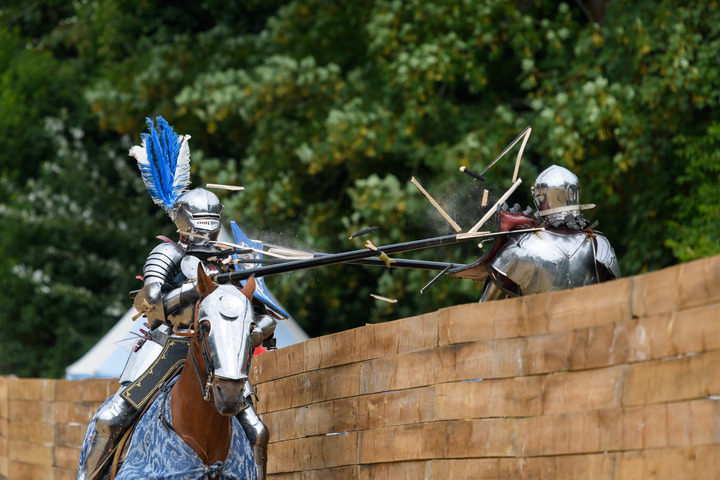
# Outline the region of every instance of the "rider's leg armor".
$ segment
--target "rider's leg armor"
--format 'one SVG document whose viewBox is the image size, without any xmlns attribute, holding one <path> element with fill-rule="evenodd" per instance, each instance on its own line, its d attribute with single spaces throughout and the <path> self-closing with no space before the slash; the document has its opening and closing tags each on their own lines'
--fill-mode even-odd
<svg viewBox="0 0 720 480">
<path fill-rule="evenodd" d="M 254 408 L 253 399 L 254 391 L 249 382 L 245 383 L 245 390 L 247 407 L 240 412 L 236 417 L 239 421 L 248 439 L 253 446 L 253 450 L 258 474 L 258 480 L 265 480 L 266 476 L 267 456 L 267 446 L 269 438 L 268 429 L 259 417 Z"/>
<path fill-rule="evenodd" d="M 122 391 L 141 375 L 155 360 L 162 353 L 164 341 L 171 328 L 164 325 L 153 332 L 153 337 L 139 343 L 137 347 L 132 351 L 120 379 L 121 386 L 116 394 L 98 410 L 93 419 L 96 430 L 95 436 L 91 439 L 84 464 L 81 468 L 79 480 L 86 480 L 101 465 L 106 461 L 125 429 L 132 425 L 140 412 L 121 396 Z"/>
<path fill-rule="evenodd" d="M 120 396 L 122 389 L 100 408 L 93 418 L 96 430 L 95 434 L 91 440 L 84 464 L 80 469 L 78 480 L 87 480 L 96 469 L 106 462 L 122 434 L 134 421 L 139 412 Z"/>
</svg>

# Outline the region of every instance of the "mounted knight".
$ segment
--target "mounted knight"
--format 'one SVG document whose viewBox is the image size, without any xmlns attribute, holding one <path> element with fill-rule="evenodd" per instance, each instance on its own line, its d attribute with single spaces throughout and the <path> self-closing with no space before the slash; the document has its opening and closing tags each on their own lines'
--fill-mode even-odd
<svg viewBox="0 0 720 480">
<path fill-rule="evenodd" d="M 187 329 L 192 323 L 196 304 L 200 298 L 197 282 L 199 268 L 209 276 L 228 271 L 233 267 L 230 259 L 235 250 L 224 248 L 216 242 L 221 229 L 222 205 L 216 195 L 199 187 L 188 191 L 190 166 L 189 135 L 178 136 L 162 117 L 157 117 L 157 131 L 150 119 L 145 119 L 151 133 L 142 135 L 142 145 L 131 147 L 130 155 L 136 158 L 144 182 L 155 203 L 165 210 L 177 227 L 180 235 L 178 243 L 166 239 L 151 251 L 143 268 L 143 287 L 133 298 L 139 316 L 146 316 L 149 329 L 133 348 L 119 381 L 121 387 L 98 411 L 92 419 L 95 431 L 80 466 L 78 480 L 95 479 L 105 471 L 122 434 L 136 422 L 141 413 L 157 395 L 159 388 L 177 375 L 187 354 L 187 342 L 171 342 L 183 336 L 177 334 L 179 328 Z M 265 478 L 268 431 L 254 409 L 254 390 L 246 380 L 244 395 L 246 404 L 237 417 L 253 449 L 259 479 Z M 274 348 L 273 334 L 277 319 L 283 316 L 256 295 L 252 302 L 257 330 L 255 343 Z M 167 348 L 172 343 L 176 348 Z"/>
</svg>

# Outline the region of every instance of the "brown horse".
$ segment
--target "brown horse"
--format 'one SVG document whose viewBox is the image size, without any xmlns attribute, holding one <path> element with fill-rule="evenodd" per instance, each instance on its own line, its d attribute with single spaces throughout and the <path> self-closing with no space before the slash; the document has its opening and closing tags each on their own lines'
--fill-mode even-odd
<svg viewBox="0 0 720 480">
<path fill-rule="evenodd" d="M 182 372 L 172 386 L 162 392 L 139 421 L 130 440 L 121 466 L 113 465 L 111 477 L 119 480 L 150 477 L 171 479 L 188 478 L 257 479 L 252 446 L 235 417 L 245 406 L 245 387 L 253 345 L 262 341 L 262 334 L 255 325 L 251 300 L 255 287 L 254 278 L 250 278 L 242 289 L 229 285 L 215 285 L 199 266 L 197 289 L 201 299 L 197 302 L 193 327 L 185 331 L 175 329 L 174 336 L 190 338 L 189 349 Z"/>
<path fill-rule="evenodd" d="M 198 290 L 201 298 L 196 312 L 194 329 L 190 335 L 192 339 L 184 368 L 172 391 L 171 406 L 174 430 L 198 455 L 207 466 L 224 461 L 227 456 L 231 438 L 231 418 L 238 414 L 244 404 L 244 387 L 247 380 L 247 371 L 242 372 L 233 379 L 221 378 L 213 372 L 212 362 L 213 356 L 208 339 L 213 327 L 210 319 L 200 317 L 203 311 L 200 307 L 201 301 L 217 290 L 217 286 L 205 275 L 203 270 L 199 267 L 198 282 Z M 252 277 L 240 291 L 251 302 L 256 282 Z M 240 356 L 244 355 L 249 359 L 252 350 L 241 349 Z M 200 372 L 208 373 L 207 381 L 203 383 Z M 208 401 L 209 397 L 215 399 L 212 403 Z M 247 334 L 253 333 L 251 327 Z"/>
</svg>

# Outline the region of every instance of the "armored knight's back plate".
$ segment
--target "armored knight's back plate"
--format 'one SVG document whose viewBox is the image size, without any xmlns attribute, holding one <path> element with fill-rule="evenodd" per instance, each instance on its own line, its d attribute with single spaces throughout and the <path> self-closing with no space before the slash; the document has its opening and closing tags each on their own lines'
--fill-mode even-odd
<svg viewBox="0 0 720 480">
<path fill-rule="evenodd" d="M 511 237 L 508 243 L 488 266 L 520 286 L 523 295 L 566 289 L 590 284 L 598 283 L 598 277 L 592 238 L 584 232 L 569 234 L 561 234 L 549 231 L 541 231 Z"/>
</svg>

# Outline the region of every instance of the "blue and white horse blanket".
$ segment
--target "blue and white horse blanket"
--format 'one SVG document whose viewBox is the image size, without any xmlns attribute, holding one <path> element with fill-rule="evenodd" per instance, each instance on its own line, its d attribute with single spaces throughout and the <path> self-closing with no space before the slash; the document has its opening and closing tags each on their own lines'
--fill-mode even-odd
<svg viewBox="0 0 720 480">
<path fill-rule="evenodd" d="M 252 447 L 238 420 L 233 417 L 231 426 L 232 438 L 227 459 L 207 468 L 198 456 L 174 431 L 169 429 L 160 419 L 160 413 L 172 425 L 170 401 L 163 401 L 163 396 L 170 395 L 171 389 L 161 393 L 138 422 L 131 440 L 128 452 L 115 480 L 135 480 L 139 479 L 160 480 L 183 480 L 190 479 L 207 480 L 222 469 L 221 480 L 257 480 L 257 474 Z M 81 451 L 79 464 L 83 466 L 90 440 L 95 433 L 95 424 L 91 421 Z"/>
</svg>

